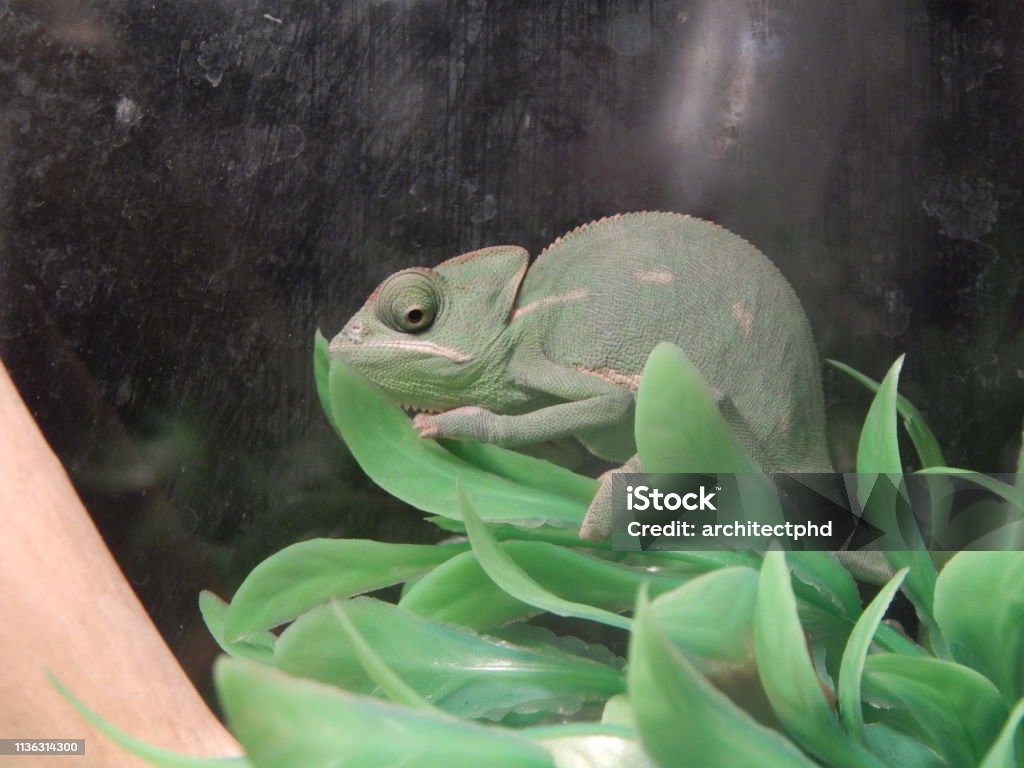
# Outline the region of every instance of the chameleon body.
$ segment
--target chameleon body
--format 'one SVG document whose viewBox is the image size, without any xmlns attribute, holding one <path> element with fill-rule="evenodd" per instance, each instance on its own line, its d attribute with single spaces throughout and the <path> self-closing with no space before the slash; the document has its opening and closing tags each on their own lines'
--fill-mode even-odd
<svg viewBox="0 0 1024 768">
<path fill-rule="evenodd" d="M 459 256 L 430 269 L 408 269 L 387 278 L 331 343 L 331 351 L 353 365 L 396 401 L 420 411 L 413 423 L 424 438 L 472 439 L 514 448 L 572 437 L 597 456 L 638 471 L 633 426 L 635 395 L 646 358 L 660 340 L 680 345 L 706 377 L 725 417 L 753 457 L 767 471 L 831 471 L 824 434 L 825 420 L 819 363 L 809 325 L 794 291 L 773 264 L 751 244 L 716 224 L 679 214 L 650 212 L 617 215 L 579 227 L 552 243 L 530 267 L 527 251 L 517 246 L 495 246 Z M 581 534 L 592 537 L 607 535 L 610 509 L 606 483 L 588 514 Z"/>
</svg>

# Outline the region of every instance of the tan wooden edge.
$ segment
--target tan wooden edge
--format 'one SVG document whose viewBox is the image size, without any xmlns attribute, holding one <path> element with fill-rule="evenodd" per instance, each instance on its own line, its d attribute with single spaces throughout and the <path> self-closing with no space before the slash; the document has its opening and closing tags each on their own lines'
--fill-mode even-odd
<svg viewBox="0 0 1024 768">
<path fill-rule="evenodd" d="M 159 634 L 100 537 L 60 463 L 51 450 L 17 392 L 4 366 L 0 363 L 0 738 L 86 738 L 85 757 L 0 757 L 0 766 L 19 768 L 56 765 L 65 768 L 141 766 L 146 764 L 126 754 L 86 724 L 47 682 L 43 669 L 49 669 L 74 693 L 109 722 L 159 747 L 197 756 L 240 755 L 240 747 L 202 701 Z"/>
</svg>

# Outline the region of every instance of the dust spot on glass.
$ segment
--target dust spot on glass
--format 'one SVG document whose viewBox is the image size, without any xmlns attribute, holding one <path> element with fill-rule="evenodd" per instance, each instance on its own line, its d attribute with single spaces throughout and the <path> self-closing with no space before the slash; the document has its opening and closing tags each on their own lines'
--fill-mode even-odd
<svg viewBox="0 0 1024 768">
<path fill-rule="evenodd" d="M 930 179 L 922 205 L 927 214 L 939 221 L 941 233 L 953 238 L 976 241 L 990 232 L 998 217 L 998 204 L 992 182 L 986 179 L 975 179 L 964 177 L 943 176 Z"/>
<path fill-rule="evenodd" d="M 643 53 L 650 48 L 652 41 L 652 32 L 649 16 L 639 13 L 623 13 L 613 19 L 609 26 L 609 44 L 616 53 L 623 56 L 635 56 Z"/>
<path fill-rule="evenodd" d="M 902 291 L 896 288 L 891 288 L 883 291 L 883 298 L 885 309 L 885 316 L 882 331 L 883 335 L 892 338 L 902 335 L 909 327 L 911 311 L 907 304 Z"/>
<path fill-rule="evenodd" d="M 304 133 L 298 125 L 294 124 L 288 124 L 282 128 L 278 144 L 278 157 L 283 160 L 294 159 L 300 155 L 304 150 L 306 145 L 306 138 Z"/>
<path fill-rule="evenodd" d="M 214 40 L 207 40 L 200 43 L 197 61 L 204 73 L 205 78 L 214 89 L 219 86 L 223 78 L 224 73 L 223 58 L 220 41 Z"/>
<path fill-rule="evenodd" d="M 57 292 L 57 299 L 59 303 L 68 304 L 76 308 L 80 308 L 92 300 L 97 288 L 98 280 L 97 276 L 93 271 L 85 269 L 73 269 L 68 271 L 62 280 Z"/>
<path fill-rule="evenodd" d="M 475 206 L 474 211 L 471 215 L 470 220 L 475 224 L 479 224 L 484 223 L 493 219 L 497 212 L 497 203 L 495 197 L 490 194 L 486 194 Z"/>
<path fill-rule="evenodd" d="M 1003 68 L 1003 57 L 1005 50 L 1003 42 L 998 36 L 996 28 L 991 20 L 975 16 L 966 20 L 962 27 L 956 31 L 955 40 L 960 51 L 958 55 L 945 55 L 940 59 L 941 75 L 944 81 L 952 83 L 960 83 L 966 91 L 972 91 L 983 86 L 987 75 Z"/>
<path fill-rule="evenodd" d="M 117 123 L 124 128 L 130 128 L 137 124 L 141 119 L 143 114 L 137 103 L 127 96 L 122 96 L 118 101 L 115 108 L 115 118 Z"/>
</svg>

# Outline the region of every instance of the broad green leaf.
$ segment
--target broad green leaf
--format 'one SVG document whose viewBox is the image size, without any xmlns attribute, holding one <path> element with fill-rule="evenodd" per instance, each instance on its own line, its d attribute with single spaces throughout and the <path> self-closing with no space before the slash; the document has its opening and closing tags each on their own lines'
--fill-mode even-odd
<svg viewBox="0 0 1024 768">
<path fill-rule="evenodd" d="M 876 767 L 882 764 L 862 747 L 848 738 L 839 724 L 826 698 L 807 649 L 805 637 L 798 618 L 796 604 L 784 556 L 779 550 L 766 553 L 761 572 L 755 611 L 754 628 L 755 651 L 760 678 L 773 709 L 784 728 L 804 749 L 836 768 Z"/>
<path fill-rule="evenodd" d="M 1024 699 L 1015 706 L 995 743 L 992 746 L 979 768 L 1015 768 L 1019 765 L 1015 758 L 1015 743 L 1021 722 L 1024 717 Z"/>
<path fill-rule="evenodd" d="M 946 463 L 941 447 L 919 411 L 908 399 L 900 395 L 896 401 L 896 407 L 903 420 L 904 428 L 914 444 L 915 449 L 924 467 L 941 466 Z M 828 363 L 850 376 L 876 394 L 882 385 L 849 366 L 829 358 Z"/>
<path fill-rule="evenodd" d="M 363 593 L 402 582 L 422 574 L 468 548 L 465 543 L 433 545 L 395 544 L 353 539 L 313 539 L 289 546 L 268 558 L 254 568 L 239 588 L 227 611 L 224 628 L 227 639 L 234 641 L 246 635 L 277 626 L 330 599 Z"/>
<path fill-rule="evenodd" d="M 531 578 L 545 590 L 571 602 L 595 606 L 614 613 L 632 608 L 637 590 L 646 583 L 654 594 L 659 594 L 679 585 L 684 580 L 672 574 L 651 573 L 610 562 L 570 549 L 542 542 L 506 541 L 498 546 Z M 404 594 L 399 604 L 411 611 L 438 621 L 457 624 L 483 631 L 537 613 L 540 609 L 515 598 L 490 579 L 472 552 L 466 552 L 451 559 L 422 578 Z"/>
<path fill-rule="evenodd" d="M 557 635 L 548 627 L 522 622 L 516 622 L 500 628 L 489 634 L 493 638 L 511 643 L 524 648 L 545 651 L 553 649 L 578 657 L 594 661 L 617 670 L 624 669 L 625 659 L 615 654 L 605 645 L 587 642 L 573 635 Z"/>
<path fill-rule="evenodd" d="M 953 766 L 973 767 L 980 761 L 996 736 L 1001 723 L 1005 720 L 1007 708 L 995 687 L 980 674 L 964 666 L 931 657 L 914 657 L 892 654 L 877 654 L 867 657 L 863 685 L 865 702 L 881 709 L 879 718 L 883 723 L 901 730 L 923 741 Z"/>
<path fill-rule="evenodd" d="M 716 571 L 697 577 L 683 585 L 654 599 L 650 604 L 650 608 L 660 628 L 671 641 L 697 668 L 706 674 L 711 668 L 726 666 L 737 667 L 751 664 L 753 660 L 753 617 L 758 585 L 758 573 L 751 568 L 734 567 Z"/>
<path fill-rule="evenodd" d="M 221 657 L 214 668 L 216 687 L 232 731 L 243 745 L 252 763 L 259 768 L 370 768 L 450 768 L 457 765 L 485 765 L 491 768 L 554 768 L 553 758 L 545 748 L 507 730 L 453 720 L 346 692 L 316 682 L 295 678 L 264 666 L 242 660 Z"/>
<path fill-rule="evenodd" d="M 474 441 L 446 440 L 439 442 L 451 454 L 485 471 L 523 485 L 559 495 L 588 506 L 597 491 L 598 484 L 595 479 L 578 474 L 550 462 L 537 459 L 518 452 Z"/>
<path fill-rule="evenodd" d="M 542 587 L 503 550 L 478 515 L 460 488 L 459 493 L 460 507 L 474 555 L 491 580 L 511 596 L 525 603 L 561 616 L 582 618 L 624 629 L 629 629 L 630 620 L 618 614 L 586 604 L 564 599 Z"/>
<path fill-rule="evenodd" d="M 901 732 L 883 725 L 873 724 L 865 727 L 865 740 L 869 749 L 890 768 L 948 768 L 948 764 L 934 752 L 920 742 Z"/>
<path fill-rule="evenodd" d="M 360 665 L 368 676 L 386 697 L 397 703 L 416 708 L 439 715 L 444 715 L 443 711 L 429 703 L 390 668 L 355 626 L 342 604 L 333 600 L 330 605 L 349 647 Z M 329 642 L 337 642 L 337 638 L 334 634 L 328 638 L 321 638 Z"/>
<path fill-rule="evenodd" d="M 977 670 L 995 683 L 1008 704 L 1024 696 L 1024 552 L 960 552 L 946 564 L 938 579 L 935 594 L 935 611 L 937 620 L 956 660 Z"/>
<path fill-rule="evenodd" d="M 709 683 L 704 677 L 672 644 L 659 625 L 653 609 L 642 594 L 636 610 L 636 619 L 630 641 L 628 675 L 629 694 L 638 730 L 647 753 L 663 768 L 690 766 L 706 768 L 811 768 L 814 764 L 780 734 L 760 724 Z"/>
<path fill-rule="evenodd" d="M 125 732 L 106 721 L 76 697 L 52 673 L 46 672 L 47 676 L 51 684 L 57 691 L 77 712 L 85 721 L 125 751 L 158 768 L 249 768 L 252 764 L 243 757 L 201 758 L 178 754 L 149 744 Z"/>
<path fill-rule="evenodd" d="M 864 741 L 864 724 L 861 700 L 861 680 L 866 658 L 873 639 L 892 600 L 907 574 L 907 569 L 902 569 L 879 592 L 865 610 L 850 635 L 842 660 L 839 676 L 838 696 L 841 718 L 848 734 L 859 743 Z"/>
<path fill-rule="evenodd" d="M 785 559 L 798 583 L 793 585 L 798 597 L 821 606 L 850 621 L 855 621 L 860 611 L 860 598 L 856 583 L 847 569 L 840 564 L 830 552 L 803 551 L 805 552 L 788 552 Z M 806 585 L 811 589 L 801 589 L 801 583 Z"/>
<path fill-rule="evenodd" d="M 487 631 L 511 622 L 538 614 L 543 610 L 513 598 L 489 578 L 472 552 L 464 552 L 436 568 L 407 589 L 399 601 L 400 606 L 414 613 L 436 621 L 465 627 L 480 631 Z M 511 552 L 516 543 L 510 541 L 501 546 Z M 527 568 L 527 563 L 542 562 L 528 558 L 521 563 Z"/>
<path fill-rule="evenodd" d="M 229 605 L 212 592 L 203 590 L 200 594 L 199 606 L 202 617 L 210 633 L 221 649 L 230 655 L 245 658 L 264 663 L 273 664 L 273 650 L 276 637 L 270 632 L 254 633 L 241 640 L 232 642 L 227 640 L 224 633 L 224 622 Z"/>
<path fill-rule="evenodd" d="M 464 488 L 480 503 L 489 521 L 536 525 L 548 524 L 576 528 L 582 521 L 587 504 L 583 501 L 514 481 L 485 470 L 448 451 L 436 441 L 420 439 L 410 420 L 398 406 L 391 403 L 363 377 L 338 358 L 330 363 L 329 388 L 331 412 L 336 427 L 363 471 L 386 491 L 421 510 L 446 517 L 457 517 L 456 475 L 460 478 Z M 514 459 L 519 472 L 529 462 L 534 462 L 536 473 L 549 476 L 555 469 L 548 462 L 521 456 Z"/>
<path fill-rule="evenodd" d="M 648 358 L 642 376 L 636 404 L 635 429 L 638 451 L 645 473 L 685 472 L 692 473 L 741 473 L 756 474 L 761 471 L 744 449 L 724 417 L 701 373 L 681 348 L 664 341 L 655 347 Z"/>
<path fill-rule="evenodd" d="M 366 597 L 344 602 L 344 611 L 355 629 L 382 662 L 419 696 L 447 712 L 466 717 L 500 718 L 510 712 L 526 713 L 540 711 L 567 714 L 575 712 L 583 702 L 603 700 L 622 691 L 625 685 L 620 670 L 549 647 L 524 648 L 496 639 L 482 637 L 468 630 L 433 622 L 396 606 Z M 300 617 L 281 635 L 276 647 L 277 666 L 286 672 L 332 684 L 357 693 L 374 694 L 380 683 L 363 667 L 358 650 L 347 640 L 335 609 L 327 604 Z"/>
<path fill-rule="evenodd" d="M 773 725 L 776 721 L 759 678 L 754 656 L 753 621 L 759 581 L 758 572 L 750 568 L 736 567 L 715 571 L 695 578 L 686 584 L 655 599 L 650 605 L 650 609 L 662 631 L 687 660 L 720 691 L 762 723 Z"/>
</svg>

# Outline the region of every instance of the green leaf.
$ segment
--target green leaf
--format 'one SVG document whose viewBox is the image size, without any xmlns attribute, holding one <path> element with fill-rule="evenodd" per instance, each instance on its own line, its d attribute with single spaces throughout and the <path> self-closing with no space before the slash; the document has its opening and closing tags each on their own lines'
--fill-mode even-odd
<svg viewBox="0 0 1024 768">
<path fill-rule="evenodd" d="M 390 402 L 363 377 L 339 359 L 333 359 L 330 366 L 329 383 L 331 409 L 336 427 L 363 471 L 387 492 L 421 510 L 446 517 L 457 517 L 456 475 L 465 489 L 481 504 L 489 521 L 536 525 L 547 524 L 578 528 L 588 506 L 582 501 L 520 483 L 482 469 L 448 451 L 436 441 L 421 439 L 402 410 Z M 549 473 L 554 470 L 548 462 L 523 456 L 515 459 L 518 467 L 533 461 L 537 473 Z"/>
<path fill-rule="evenodd" d="M 755 653 L 761 680 L 772 707 L 786 731 L 807 751 L 838 768 L 882 765 L 868 751 L 849 739 L 839 724 L 826 698 L 807 649 L 805 637 L 799 621 L 788 569 L 782 551 L 766 552 L 760 576 L 754 623 Z"/>
<path fill-rule="evenodd" d="M 677 648 L 701 671 L 707 673 L 710 668 L 725 665 L 736 667 L 753 663 L 753 618 L 758 586 L 758 573 L 751 568 L 735 567 L 716 571 L 700 576 L 652 601 L 650 607 L 659 627 Z M 721 610 L 724 605 L 729 605 L 728 611 Z"/>
<path fill-rule="evenodd" d="M 252 764 L 242 757 L 214 758 L 203 758 L 181 755 L 149 744 L 125 732 L 106 721 L 71 693 L 52 672 L 47 671 L 46 674 L 51 684 L 57 691 L 77 712 L 86 722 L 128 753 L 132 754 L 157 768 L 249 768 Z"/>
<path fill-rule="evenodd" d="M 363 593 L 402 582 L 426 572 L 468 548 L 464 543 L 437 545 L 394 544 L 352 539 L 313 539 L 289 546 L 258 564 L 240 586 L 227 612 L 224 627 L 225 636 L 231 641 L 281 624 L 330 599 Z"/>
<path fill-rule="evenodd" d="M 473 552 L 481 566 L 494 583 L 511 596 L 525 603 L 561 616 L 587 619 L 623 629 L 630 628 L 630 620 L 620 615 L 589 605 L 564 599 L 547 590 L 530 577 L 499 545 L 484 523 L 477 514 L 460 487 L 459 492 L 460 506 Z"/>
<path fill-rule="evenodd" d="M 898 379 L 905 358 L 901 355 L 887 373 L 871 404 L 860 435 L 856 460 L 857 472 L 863 474 L 877 473 L 902 474 L 903 470 L 898 441 L 896 416 L 898 395 L 897 391 Z"/>
<path fill-rule="evenodd" d="M 675 648 L 659 626 L 653 609 L 642 594 L 638 604 L 629 650 L 628 682 L 630 700 L 644 747 L 657 764 L 662 767 L 697 766 L 704 768 L 810 768 L 814 764 L 778 733 L 760 724 L 710 684 L 690 662 Z"/>
<path fill-rule="evenodd" d="M 582 539 L 570 529 L 544 525 L 533 527 L 523 527 L 512 524 L 500 525 L 492 526 L 493 535 L 500 541 L 513 540 L 546 542 L 567 547 L 579 548 L 606 552 L 612 550 L 612 545 L 608 540 L 598 541 Z M 462 536 L 466 534 L 465 526 L 462 521 L 438 516 L 429 516 L 424 519 L 442 530 Z"/>
<path fill-rule="evenodd" d="M 344 609 L 354 628 L 373 651 L 419 697 L 444 710 L 460 716 L 498 719 L 513 711 L 523 713 L 542 711 L 566 714 L 575 712 L 584 701 L 603 700 L 624 690 L 621 671 L 595 661 L 568 654 L 552 646 L 526 648 L 425 619 L 399 607 L 369 598 L 358 598 L 344 603 Z M 279 638 L 276 650 L 277 667 L 287 672 L 325 682 L 359 693 L 372 694 L 380 685 L 360 660 L 359 648 L 346 641 L 337 613 L 330 604 L 311 611 L 294 622 Z"/>
<path fill-rule="evenodd" d="M 976 766 L 996 736 L 1000 724 L 1006 717 L 1007 707 L 992 684 L 977 672 L 958 664 L 930 657 L 913 657 L 894 654 L 878 654 L 867 657 L 863 682 L 865 698 L 872 706 L 881 707 L 879 718 L 886 724 L 899 729 L 921 740 L 953 766 Z"/>
<path fill-rule="evenodd" d="M 313 364 L 315 385 L 320 404 L 330 424 L 336 428 L 331 409 L 329 383 L 330 357 L 329 342 L 317 328 L 314 339 L 314 357 Z"/>
<path fill-rule="evenodd" d="M 838 695 L 841 717 L 848 734 L 858 742 L 864 742 L 864 723 L 861 702 L 861 681 L 866 657 L 877 630 L 892 600 L 907 574 L 907 569 L 902 569 L 883 587 L 865 610 L 849 637 L 840 668 Z"/>
<path fill-rule="evenodd" d="M 485 471 L 522 485 L 558 495 L 588 506 L 597 491 L 598 485 L 595 479 L 578 474 L 548 461 L 535 459 L 522 453 L 479 442 L 459 440 L 444 440 L 439 443 L 451 454 Z"/>
<path fill-rule="evenodd" d="M 367 675 L 388 698 L 397 703 L 441 715 L 443 711 L 428 702 L 391 669 L 356 627 L 339 601 L 332 601 L 330 606 L 346 640 L 356 659 Z M 331 642 L 336 642 L 336 636 L 333 632 L 329 638 L 321 638 Z"/>
<path fill-rule="evenodd" d="M 648 584 L 652 592 L 659 594 L 679 585 L 684 579 L 673 574 L 652 573 L 607 561 L 570 549 L 542 542 L 505 541 L 499 546 L 530 578 L 545 590 L 573 603 L 587 604 L 615 613 L 631 608 L 640 585 Z M 423 616 L 484 631 L 535 614 L 541 609 L 517 599 L 505 591 L 489 578 L 473 552 L 466 552 L 451 559 L 422 578 L 403 595 L 399 605 Z"/>
<path fill-rule="evenodd" d="M 874 724 L 866 727 L 865 732 L 866 744 L 872 752 L 891 768 L 948 768 L 947 764 L 933 751 L 916 740 L 901 732 L 883 725 Z"/>
<path fill-rule="evenodd" d="M 917 473 L 932 476 L 935 481 L 948 483 L 948 475 L 956 475 L 989 491 L 1010 505 L 1010 509 L 1000 508 L 993 501 L 992 505 L 995 515 L 988 526 L 985 520 L 974 514 L 967 520 L 960 518 L 976 532 L 979 526 L 988 532 L 977 538 L 970 536 L 974 540 L 964 545 L 964 531 L 956 542 L 957 548 L 984 550 L 1024 550 L 1024 524 L 1020 518 L 1024 508 L 1024 485 L 1021 474 L 1016 475 L 1016 484 L 1010 484 L 984 474 L 965 469 L 946 467 L 931 467 Z M 933 497 L 939 497 L 948 490 L 941 488 Z"/>
<path fill-rule="evenodd" d="M 903 421 L 904 428 L 911 440 L 922 466 L 926 468 L 943 466 L 946 462 L 939 443 L 916 407 L 900 394 L 896 400 L 896 408 Z M 942 542 L 945 538 L 949 512 L 948 504 L 933 503 L 932 509 L 931 534 L 934 542 Z M 832 365 L 851 376 L 870 390 L 877 393 L 882 386 L 876 381 L 837 361 L 828 360 Z M 948 499 L 948 481 L 936 477 L 932 486 L 932 499 Z"/>
<path fill-rule="evenodd" d="M 622 726 L 635 730 L 636 724 L 634 713 L 627 694 L 620 694 L 609 699 L 606 703 L 602 712 L 601 723 Z"/>
<path fill-rule="evenodd" d="M 200 594 L 199 606 L 202 617 L 208 629 L 220 648 L 230 655 L 273 665 L 273 651 L 276 637 L 270 632 L 255 633 L 242 640 L 232 642 L 227 640 L 224 633 L 224 621 L 229 605 L 212 592 L 203 590 Z"/>
<path fill-rule="evenodd" d="M 862 430 L 857 453 L 858 493 L 867 520 L 888 533 L 877 543 L 886 550 L 886 558 L 894 568 L 910 567 L 903 589 L 915 607 L 920 620 L 929 630 L 929 638 L 937 655 L 947 655 L 943 639 L 936 626 L 933 609 L 933 597 L 937 573 L 930 557 L 923 549 L 923 542 L 912 515 L 900 516 L 900 509 L 906 510 L 905 490 L 901 488 L 903 471 L 897 437 L 897 384 L 904 359 L 902 355 L 887 372 L 870 407 Z M 872 475 L 882 475 L 872 481 Z"/>
<path fill-rule="evenodd" d="M 1015 757 L 1015 742 L 1021 722 L 1024 717 L 1024 699 L 1015 706 L 998 738 L 989 751 L 979 768 L 1016 768 L 1018 764 Z"/>
<path fill-rule="evenodd" d="M 793 575 L 797 580 L 794 589 L 799 597 L 827 610 L 850 622 L 855 621 L 860 612 L 860 598 L 857 586 L 849 571 L 838 562 L 831 552 L 804 551 L 787 553 L 786 558 Z"/>
<path fill-rule="evenodd" d="M 1019 512 L 1024 512 L 1024 486 L 1014 485 L 1002 481 L 996 478 L 981 473 L 966 469 L 940 466 L 919 470 L 918 474 L 931 475 L 957 475 L 983 488 L 1000 497 L 1011 505 Z"/>
<path fill-rule="evenodd" d="M 741 473 L 756 474 L 761 471 L 744 449 L 723 416 L 703 376 L 681 348 L 663 341 L 655 347 L 648 358 L 642 376 L 636 404 L 635 429 L 638 451 L 644 471 L 648 473 Z"/>
<path fill-rule="evenodd" d="M 896 407 L 903 420 L 904 428 L 914 444 L 915 449 L 924 467 L 941 466 L 946 463 L 941 447 L 919 411 L 909 400 L 902 396 L 897 396 Z M 828 363 L 852 377 L 873 392 L 878 393 L 882 385 L 843 363 L 829 359 Z"/>
<path fill-rule="evenodd" d="M 979 671 L 995 684 L 1008 704 L 1024 696 L 1024 552 L 960 552 L 946 564 L 938 579 L 935 594 L 935 612 L 938 623 L 949 644 L 953 658 Z"/>
<path fill-rule="evenodd" d="M 554 728 L 551 734 L 540 741 L 552 754 L 557 765 L 567 768 L 655 768 L 655 765 L 647 755 L 638 741 L 632 738 L 616 733 L 573 734 L 571 730 L 574 726 L 561 726 L 560 729 L 568 731 L 563 735 L 558 735 Z"/>
<path fill-rule="evenodd" d="M 550 754 L 542 747 L 505 729 L 487 727 L 440 717 L 345 692 L 329 686 L 287 676 L 281 672 L 243 660 L 221 658 L 215 666 L 214 675 L 219 696 L 233 733 L 245 748 L 253 764 L 259 768 L 339 768 L 343 766 L 385 768 L 450 768 L 455 765 L 484 765 L 495 768 L 555 768 Z"/>
<path fill-rule="evenodd" d="M 871 474 L 878 473 L 896 475 L 901 475 L 903 470 L 898 441 L 896 414 L 897 390 L 898 380 L 904 359 L 901 355 L 888 371 L 871 404 L 860 435 L 856 460 L 856 466 L 858 474 Z M 866 500 L 862 495 L 862 503 Z"/>
</svg>

